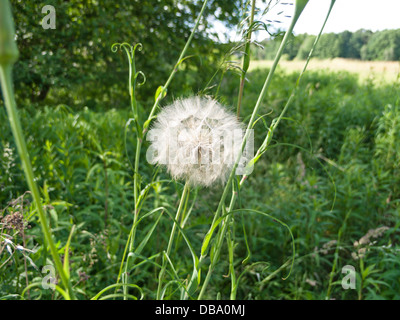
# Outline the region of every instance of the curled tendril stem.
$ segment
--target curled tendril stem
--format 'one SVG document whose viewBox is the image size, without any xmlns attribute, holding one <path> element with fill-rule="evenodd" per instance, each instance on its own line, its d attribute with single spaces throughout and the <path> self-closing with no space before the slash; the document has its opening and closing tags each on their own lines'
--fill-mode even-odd
<svg viewBox="0 0 400 320">
<path fill-rule="evenodd" d="M 142 51 L 143 47 L 144 46 L 140 43 L 138 43 L 134 46 L 133 51 L 136 51 L 136 48 L 138 51 Z"/>
<path fill-rule="evenodd" d="M 142 71 L 138 71 L 137 73 L 136 71 L 135 78 L 134 76 L 135 80 L 137 79 L 139 75 L 142 76 L 142 82 L 137 83 L 138 86 L 140 86 L 144 85 L 146 81 L 146 77 L 144 73 Z"/>
<path fill-rule="evenodd" d="M 139 160 L 138 153 L 140 153 L 140 149 L 142 142 L 142 129 L 139 124 L 139 116 L 135 94 L 136 86 L 142 86 L 146 81 L 146 75 L 141 71 L 136 71 L 135 60 L 135 50 L 142 51 L 143 47 L 142 43 L 136 43 L 134 46 L 126 42 L 121 43 L 114 43 L 111 47 L 111 51 L 115 53 L 119 49 L 125 52 L 128 59 L 129 67 L 129 93 L 131 100 L 131 106 L 133 113 L 133 118 L 129 119 L 126 125 L 126 129 L 132 120 L 135 123 L 137 134 L 135 163 L 133 168 L 134 172 L 134 196 L 135 208 L 134 221 L 127 244 L 127 249 L 129 246 L 129 252 L 132 252 L 134 244 L 136 231 L 136 224 L 140 209 L 139 204 L 140 200 L 139 198 L 140 186 L 138 181 L 139 179 Z M 128 296 L 127 289 L 127 283 L 129 260 L 129 254 L 126 259 L 124 276 L 122 278 L 124 289 L 124 299 Z M 142 76 L 142 82 L 137 82 L 138 76 Z M 120 271 L 122 271 L 125 258 L 123 258 Z M 117 285 L 122 275 L 121 272 L 118 276 Z M 126 142 L 126 130 L 125 132 L 125 144 Z"/>
<path fill-rule="evenodd" d="M 117 52 L 119 48 L 120 50 L 124 49 L 131 53 L 132 58 L 133 57 L 136 50 L 141 51 L 142 51 L 143 47 L 142 43 L 137 43 L 133 46 L 130 44 L 126 42 L 121 42 L 123 43 L 114 43 L 111 47 L 111 51 L 115 53 L 116 52 Z"/>
<path fill-rule="evenodd" d="M 134 45 L 132 45 L 127 42 L 123 42 L 121 43 L 114 43 L 111 47 L 111 51 L 115 53 L 118 49 L 125 52 L 127 56 L 129 64 L 129 92 L 130 92 L 132 108 L 135 116 L 136 124 L 138 121 L 138 117 L 136 105 L 135 92 L 136 85 L 141 86 L 145 84 L 146 78 L 145 74 L 141 71 L 136 72 L 135 61 L 135 54 L 136 50 L 142 51 L 143 47 L 142 43 L 137 43 Z M 136 83 L 137 79 L 139 75 L 142 76 L 142 82 Z"/>
</svg>

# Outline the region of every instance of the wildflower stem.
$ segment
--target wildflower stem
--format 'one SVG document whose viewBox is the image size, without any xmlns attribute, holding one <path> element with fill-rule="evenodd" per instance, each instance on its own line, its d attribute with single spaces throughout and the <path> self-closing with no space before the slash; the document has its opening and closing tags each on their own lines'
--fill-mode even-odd
<svg viewBox="0 0 400 320">
<path fill-rule="evenodd" d="M 39 216 L 39 220 L 41 225 L 45 240 L 49 245 L 53 260 L 62 282 L 68 292 L 66 298 L 75 299 L 69 277 L 63 267 L 54 242 L 52 236 L 41 201 L 39 190 L 34 178 L 33 170 L 31 164 L 19 117 L 15 101 L 14 92 L 12 86 L 12 69 L 13 65 L 18 58 L 19 52 L 15 40 L 15 33 L 13 20 L 9 1 L 5 0 L 0 1 L 0 83 L 9 120 L 10 125 L 21 160 L 26 179 L 36 205 Z"/>
<path fill-rule="evenodd" d="M 265 152 L 271 140 L 274 129 L 275 130 L 295 95 L 300 81 L 308 65 L 310 59 L 312 55 L 314 49 L 321 35 L 331 11 L 334 4 L 336 0 L 331 0 L 331 4 L 328 11 L 324 22 L 318 35 L 308 56 L 305 64 L 297 80 L 296 85 L 292 93 L 282 111 L 278 118 L 272 124 L 269 130 L 268 134 L 266 138 L 266 143 L 261 146 L 257 153 L 255 158 L 259 157 L 263 153 Z M 218 256 L 220 250 L 218 246 L 222 245 L 222 240 L 226 231 L 227 223 L 224 223 L 220 234 L 219 240 L 216 245 L 218 254 L 215 256 Z M 231 203 L 227 212 L 231 212 L 232 209 L 237 197 L 237 193 L 233 192 L 232 194 Z M 213 270 L 210 265 L 209 273 L 206 278 L 204 284 L 208 283 L 209 279 L 209 274 L 211 274 Z M 247 176 L 248 175 L 244 175 L 240 182 L 238 187 L 241 188 L 241 187 Z M 230 214 L 224 219 L 229 223 Z M 302 5 L 301 11 L 307 3 L 304 2 L 300 4 Z M 297 19 L 301 12 L 296 10 Z M 250 120 L 248 129 L 250 125 L 253 122 Z M 281 47 L 285 40 L 283 39 Z M 329 289 L 327 296 L 329 296 Z M 268 76 L 267 80 L 271 77 Z M 199 299 L 202 294 L 201 292 Z"/>
<path fill-rule="evenodd" d="M 322 33 L 336 0 L 332 0 L 323 24 L 318 35 L 315 40 L 311 49 L 307 57 L 306 61 L 300 74 L 297 79 L 295 87 L 292 92 L 283 109 L 278 118 L 274 119 L 268 131 L 268 133 L 263 143 L 257 152 L 254 158 L 257 159 L 266 151 L 272 139 L 273 133 L 278 126 L 282 118 L 286 112 L 298 89 L 300 81 L 308 65 L 314 50 L 320 38 Z M 244 174 L 239 184 L 239 188 L 243 183 L 247 179 L 248 175 Z"/>
<path fill-rule="evenodd" d="M 266 94 L 276 68 L 295 25 L 304 8 L 308 2 L 308 0 L 297 0 L 295 3 L 295 12 L 290 25 L 285 35 L 277 52 L 274 60 L 254 108 L 245 133 L 242 143 L 242 151 L 243 151 L 250 134 L 250 130 L 253 126 L 256 116 L 262 101 Z M 202 299 L 217 261 L 218 261 L 219 255 L 222 245 L 222 243 L 226 233 L 230 215 L 227 215 L 223 220 L 221 229 L 217 240 L 215 246 L 213 258 L 210 263 L 208 272 L 204 281 L 202 288 L 198 297 L 199 300 Z M 222 207 L 223 206 L 235 173 L 241 155 L 240 153 L 232 169 L 216 212 L 214 216 L 213 224 L 220 215 Z M 228 212 L 232 211 L 237 197 L 237 193 L 233 192 Z"/>
<path fill-rule="evenodd" d="M 128 57 L 129 67 L 129 90 L 131 106 L 137 131 L 136 134 L 136 151 L 134 169 L 134 180 L 133 184 L 134 192 L 134 218 L 132 228 L 128 238 L 129 248 L 129 252 L 133 251 L 136 233 L 137 223 L 138 218 L 139 214 L 139 210 L 138 195 L 140 191 L 139 174 L 139 162 L 140 158 L 139 156 L 142 142 L 139 124 L 139 116 L 137 107 L 137 103 L 135 94 L 136 82 L 136 69 L 134 57 L 137 45 L 134 47 L 130 46 L 128 50 L 125 46 L 124 48 L 126 52 Z M 125 266 L 125 271 L 123 279 L 123 284 L 124 300 L 126 300 L 128 295 L 128 273 L 129 261 L 130 257 L 128 254 L 127 260 Z M 117 284 L 119 280 L 119 276 L 117 282 Z"/>
<path fill-rule="evenodd" d="M 186 202 L 186 198 L 188 194 L 189 188 L 189 184 L 190 183 L 186 182 L 183 190 L 175 218 L 175 222 L 173 224 L 168 244 L 166 252 L 166 255 L 169 256 L 171 251 L 174 238 L 176 230 L 176 223 L 179 223 L 179 219 L 180 217 Z M 163 255 L 163 261 L 162 268 L 159 274 L 159 280 L 157 294 L 157 300 L 161 300 L 161 292 L 162 284 L 166 269 L 167 264 L 167 260 Z"/>
<path fill-rule="evenodd" d="M 241 76 L 238 96 L 237 113 L 237 117 L 239 120 L 240 116 L 240 113 L 243 94 L 247 70 L 248 70 L 250 62 L 250 46 L 252 31 L 252 27 L 254 19 L 255 9 L 255 0 L 252 0 L 252 3 L 250 19 L 248 26 L 249 29 L 248 29 L 246 37 L 246 42 L 243 60 L 242 69 L 243 70 Z"/>
<path fill-rule="evenodd" d="M 351 211 L 352 210 L 349 210 L 345 217 L 345 218 L 341 227 L 339 230 L 337 240 L 336 247 L 334 255 L 334 259 L 331 272 L 330 274 L 328 287 L 325 300 L 329 300 L 330 299 L 331 291 L 332 290 L 333 278 L 335 274 L 337 265 L 337 263 L 339 256 L 339 251 L 341 244 L 341 240 L 342 236 L 345 231 L 347 225 L 347 221 L 350 215 Z"/>
<path fill-rule="evenodd" d="M 217 242 L 216 240 L 215 250 L 205 279 L 199 295 L 198 300 L 202 299 L 212 274 L 217 261 L 218 261 L 223 242 L 228 228 L 229 222 L 230 224 L 231 215 L 227 215 L 223 221 L 222 226 L 217 236 Z M 232 191 L 232 196 L 230 204 L 228 209 L 227 212 L 231 212 L 232 211 L 236 201 L 236 193 Z"/>
<path fill-rule="evenodd" d="M 147 132 L 150 122 L 154 116 L 156 110 L 159 103 L 176 73 L 179 65 L 184 57 L 189 46 L 198 27 L 208 0 L 205 0 L 198 16 L 194 27 L 169 77 L 155 101 L 147 120 L 143 126 L 142 136 L 137 138 L 134 171 L 134 194 L 135 208 L 133 226 L 127 241 L 127 246 L 129 242 L 129 252 L 133 251 L 138 216 L 139 214 L 138 209 L 140 206 L 138 199 L 138 195 L 140 191 L 140 187 L 138 184 L 138 180 L 140 157 L 142 144 Z M 138 120 L 136 101 L 132 96 L 133 92 L 132 91 L 131 80 L 129 79 L 132 109 L 134 110 L 135 117 L 135 121 Z M 125 276 L 123 277 L 124 281 L 128 281 L 127 271 L 129 259 L 129 254 L 125 266 Z M 125 253 L 124 253 L 119 274 L 117 278 L 117 285 L 121 277 L 122 266 L 125 259 Z M 131 67 L 134 63 L 129 60 L 130 72 L 130 79 L 133 74 Z M 125 285 L 123 290 L 127 291 L 127 286 Z"/>
<path fill-rule="evenodd" d="M 64 270 L 56 247 L 52 238 L 52 236 L 41 201 L 39 190 L 35 181 L 33 172 L 21 126 L 15 102 L 13 89 L 11 85 L 12 81 L 12 64 L 0 64 L 0 79 L 2 90 L 11 128 L 21 160 L 27 182 L 36 205 L 39 216 L 40 223 L 46 240 L 49 245 L 52 256 L 57 270 L 60 276 L 63 285 L 67 288 L 68 294 L 71 299 L 75 299 L 69 279 Z"/>
</svg>

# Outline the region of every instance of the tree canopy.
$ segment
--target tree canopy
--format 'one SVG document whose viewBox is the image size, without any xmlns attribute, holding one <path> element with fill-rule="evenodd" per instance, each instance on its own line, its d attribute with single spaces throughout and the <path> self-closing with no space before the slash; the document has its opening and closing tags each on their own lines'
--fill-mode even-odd
<svg viewBox="0 0 400 320">
<path fill-rule="evenodd" d="M 111 52 L 112 44 L 118 42 L 139 43 L 143 44 L 143 50 L 137 54 L 137 69 L 144 72 L 147 81 L 140 91 L 142 98 L 153 96 L 155 89 L 165 81 L 186 42 L 203 1 L 175 0 L 135 0 L 108 1 L 86 0 L 56 1 L 11 0 L 20 55 L 14 71 L 14 79 L 18 98 L 26 98 L 32 101 L 41 101 L 50 95 L 52 90 L 57 90 L 57 98 L 64 97 L 64 103 L 94 106 L 97 101 L 113 101 L 116 107 L 120 102 L 120 88 L 126 93 L 127 64 L 123 52 L 115 53 Z M 197 56 L 190 61 L 190 66 L 198 71 L 195 79 L 188 71 L 173 83 L 172 89 L 189 86 L 201 82 L 207 70 L 217 58 L 221 51 L 209 40 L 209 24 L 213 19 L 222 21 L 227 24 L 237 23 L 239 1 L 221 1 L 213 0 L 208 3 L 200 28 L 201 32 L 197 32 L 188 54 Z M 56 13 L 56 29 L 43 29 L 41 23 L 46 14 L 41 11 L 46 4 L 54 6 Z"/>
</svg>

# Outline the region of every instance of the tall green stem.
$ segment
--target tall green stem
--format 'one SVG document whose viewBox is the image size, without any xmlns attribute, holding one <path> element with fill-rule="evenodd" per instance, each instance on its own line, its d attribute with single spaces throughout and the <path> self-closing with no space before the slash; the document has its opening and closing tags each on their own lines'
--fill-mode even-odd
<svg viewBox="0 0 400 320">
<path fill-rule="evenodd" d="M 136 99 L 135 95 L 136 81 L 137 74 L 136 76 L 135 58 L 134 56 L 137 45 L 134 47 L 130 47 L 129 51 L 125 46 L 125 50 L 127 54 L 129 63 L 129 92 L 131 100 L 131 106 L 137 130 L 136 135 L 136 149 L 134 169 L 134 180 L 133 184 L 134 192 L 134 216 L 133 225 L 128 239 L 129 247 L 129 252 L 133 251 L 136 233 L 137 222 L 139 214 L 139 209 L 138 196 L 140 188 L 139 181 L 139 158 L 138 154 L 140 154 L 141 142 L 142 142 L 141 137 L 139 121 L 139 117 Z M 128 274 L 129 260 L 130 256 L 128 254 L 127 260 L 125 266 L 125 271 L 123 279 L 123 283 L 125 284 L 123 288 L 124 294 L 124 299 L 127 299 L 128 289 L 127 282 L 128 284 Z"/>
<path fill-rule="evenodd" d="M 247 129 L 242 142 L 242 151 L 243 151 L 250 134 L 250 130 L 253 126 L 257 114 L 261 104 L 266 94 L 279 61 L 295 25 L 304 8 L 308 2 L 308 0 L 297 0 L 295 4 L 295 11 L 290 25 L 284 37 L 276 55 L 268 75 L 262 88 L 248 124 Z M 215 244 L 215 248 L 213 258 L 210 263 L 208 271 L 201 290 L 198 299 L 202 299 L 219 256 L 219 255 L 226 232 L 230 217 L 230 215 L 227 215 L 222 222 L 222 228 L 219 234 L 219 236 Z M 221 212 L 221 209 L 224 204 L 237 167 L 241 155 L 239 155 L 229 177 L 222 196 L 219 205 L 215 214 L 213 224 L 215 223 Z M 232 210 L 236 201 L 237 193 L 233 192 L 228 212 Z M 206 257 L 201 256 L 201 260 Z"/>
<path fill-rule="evenodd" d="M 26 179 L 36 205 L 40 222 L 45 239 L 48 244 L 57 270 L 64 286 L 68 290 L 69 296 L 73 300 L 75 297 L 70 282 L 65 273 L 56 247 L 52 238 L 52 236 L 43 207 L 41 203 L 40 193 L 35 181 L 33 172 L 21 126 L 16 108 L 13 91 L 11 84 L 12 82 L 11 77 L 12 65 L 7 65 L 5 66 L 0 66 L 0 77 L 3 94 L 10 124 L 25 174 Z"/>
<path fill-rule="evenodd" d="M 45 239 L 49 246 L 55 265 L 62 282 L 68 293 L 68 298 L 75 299 L 69 277 L 63 267 L 54 242 L 41 201 L 39 190 L 35 181 L 33 171 L 20 122 L 15 101 L 14 92 L 12 86 L 12 67 L 18 57 L 18 49 L 15 42 L 15 31 L 10 6 L 8 0 L 2 0 L 0 3 L 0 81 L 4 98 L 5 105 L 7 112 L 11 128 L 22 164 L 26 179 L 36 205 L 40 222 Z"/>
<path fill-rule="evenodd" d="M 169 77 L 162 88 L 155 100 L 155 102 L 146 121 L 144 122 L 142 134 L 141 138 L 137 137 L 137 141 L 135 158 L 134 169 L 135 170 L 134 177 L 134 189 L 135 207 L 134 220 L 130 234 L 128 239 L 129 247 L 129 252 L 132 252 L 134 247 L 134 240 L 136 231 L 139 205 L 138 200 L 138 195 L 140 190 L 137 186 L 137 182 L 140 159 L 141 148 L 151 121 L 153 118 L 156 110 L 167 89 L 174 77 L 176 73 L 181 62 L 183 61 L 187 51 L 198 27 L 205 8 L 207 4 L 208 0 L 204 0 L 203 5 L 190 35 L 174 67 Z M 127 272 L 128 266 L 128 260 L 125 265 L 125 273 L 124 282 L 126 285 L 128 278 Z M 122 267 L 125 257 L 125 253 L 121 263 L 120 272 L 117 279 L 117 284 L 121 276 Z M 123 286 L 126 288 L 128 286 Z"/>
<path fill-rule="evenodd" d="M 183 207 L 184 208 L 189 189 L 189 185 L 186 181 L 182 194 L 176 214 L 175 218 L 175 222 L 173 224 L 168 244 L 166 252 L 166 255 L 169 257 L 172 247 L 175 234 L 176 230 L 176 223 L 179 223 L 179 219 L 181 215 L 182 211 Z M 159 280 L 157 294 L 157 300 L 161 300 L 161 292 L 162 284 L 166 269 L 167 263 L 167 258 L 166 260 L 163 256 L 163 261 L 162 268 L 159 274 Z"/>
<path fill-rule="evenodd" d="M 252 31 L 255 12 L 255 0 L 252 0 L 252 4 L 250 18 L 248 26 L 248 28 L 246 36 L 246 41 L 244 54 L 242 68 L 242 72 L 241 76 L 238 96 L 237 111 L 237 117 L 239 120 L 240 116 L 240 113 L 243 94 L 245 81 L 248 68 L 249 68 L 250 62 L 250 47 Z"/>
</svg>

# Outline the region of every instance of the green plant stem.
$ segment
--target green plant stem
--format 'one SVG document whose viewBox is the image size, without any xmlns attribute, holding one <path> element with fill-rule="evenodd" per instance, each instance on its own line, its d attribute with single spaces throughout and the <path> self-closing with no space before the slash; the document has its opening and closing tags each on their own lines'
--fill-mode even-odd
<svg viewBox="0 0 400 320">
<path fill-rule="evenodd" d="M 75 299 L 71 284 L 64 270 L 56 247 L 52 238 L 52 236 L 41 201 L 39 190 L 35 181 L 33 172 L 21 126 L 18 114 L 16 107 L 12 85 L 12 64 L 7 64 L 5 65 L 0 65 L 0 79 L 6 108 L 8 115 L 11 128 L 21 160 L 27 182 L 33 198 L 36 204 L 38 214 L 43 233 L 48 244 L 57 270 L 63 284 L 66 289 L 70 298 Z"/>
<path fill-rule="evenodd" d="M 329 300 L 330 298 L 331 292 L 332 290 L 333 280 L 338 262 L 339 256 L 339 252 L 341 245 L 341 240 L 342 236 L 345 231 L 347 225 L 347 221 L 351 213 L 351 210 L 349 210 L 345 217 L 345 218 L 341 227 L 339 230 L 337 240 L 336 247 L 334 255 L 334 260 L 332 266 L 332 268 L 330 274 L 328 287 L 325 300 Z"/>
<path fill-rule="evenodd" d="M 168 87 L 175 75 L 178 70 L 178 66 L 184 58 L 199 24 L 208 0 L 205 0 L 198 16 L 196 22 L 188 39 L 169 77 L 165 83 L 162 90 L 156 99 L 148 117 L 148 118 L 143 127 L 142 138 L 137 137 L 136 152 L 135 156 L 134 173 L 134 191 L 135 207 L 134 220 L 130 234 L 128 238 L 129 248 L 129 252 L 133 251 L 137 224 L 136 223 L 139 214 L 138 210 L 139 206 L 138 199 L 139 190 L 137 187 L 137 181 L 140 159 L 141 148 L 151 121 L 153 118 L 157 107 Z M 125 267 L 125 276 L 124 278 L 127 282 L 128 278 L 127 272 L 128 266 L 128 262 L 127 260 Z M 117 279 L 117 285 L 121 276 L 121 272 L 120 272 Z M 125 255 L 122 260 L 121 267 L 124 263 Z M 130 68 L 130 77 L 132 76 L 131 67 Z M 127 286 L 124 286 L 124 290 L 127 290 Z M 132 62 L 130 60 L 130 67 Z M 129 260 L 129 254 L 127 259 Z M 131 81 L 130 84 L 131 87 Z"/>
<path fill-rule="evenodd" d="M 307 67 L 312 56 L 314 50 L 320 38 L 325 26 L 336 0 L 331 0 L 331 3 L 327 13 L 326 17 L 318 35 L 315 40 L 311 49 L 307 57 L 306 61 L 300 74 L 296 82 L 295 88 L 293 90 L 288 100 L 278 118 L 273 121 L 269 129 L 265 140 L 261 147 L 258 149 L 254 158 L 260 157 L 267 149 L 272 139 L 273 133 L 278 126 L 281 120 L 285 114 L 295 95 L 299 86 L 302 77 Z M 239 184 L 239 188 L 244 182 L 248 176 L 246 173 L 242 178 Z"/>
<path fill-rule="evenodd" d="M 139 158 L 141 146 L 142 141 L 139 135 L 141 133 L 137 132 L 136 135 L 136 149 L 134 169 L 134 181 L 133 185 L 134 191 L 134 217 L 132 229 L 130 233 L 128 241 L 129 245 L 129 252 L 132 252 L 133 250 L 136 234 L 138 215 L 139 217 L 139 209 L 138 196 L 140 188 L 138 180 L 139 174 Z M 137 104 L 135 94 L 136 82 L 136 70 L 134 58 L 135 48 L 131 47 L 130 52 L 126 51 L 128 56 L 129 66 L 129 90 L 131 101 L 131 106 L 134 116 L 134 120 L 136 124 L 136 128 L 139 128 L 139 116 L 137 108 Z M 128 274 L 129 260 L 130 256 L 128 254 L 127 260 L 125 266 L 125 271 L 123 279 L 124 287 L 123 285 L 124 296 L 124 300 L 126 300 L 128 295 L 128 285 L 127 287 L 128 279 Z M 133 76 L 135 79 L 132 81 Z"/>
<path fill-rule="evenodd" d="M 286 104 L 279 117 L 272 124 L 266 139 L 266 145 L 263 147 L 267 147 L 272 138 L 272 134 L 278 125 L 295 95 L 298 86 L 302 76 L 307 68 L 309 61 L 312 55 L 314 49 L 321 35 L 331 11 L 334 4 L 336 0 L 331 0 L 331 4 L 327 14 L 325 20 L 309 54 L 305 64 L 301 73 L 297 81 L 296 86 L 288 100 Z M 277 60 L 280 56 L 288 34 L 290 34 L 292 29 L 305 6 L 308 1 L 300 3 L 300 8 L 296 8 L 294 17 L 287 33 L 286 33 L 276 57 L 273 66 L 270 70 L 274 70 L 278 62 Z M 227 226 L 230 220 L 230 215 L 228 215 L 223 223 L 221 233 L 220 231 L 219 235 L 216 246 L 217 246 L 216 253 L 218 254 L 213 253 L 217 260 L 227 228 Z M 211 262 L 208 273 L 204 282 L 199 298 L 200 300 L 204 292 L 206 284 L 207 285 L 213 270 L 213 262 Z M 237 193 L 233 191 L 230 205 L 228 211 L 229 212 L 232 210 L 237 197 Z M 264 85 L 263 90 L 268 88 L 268 81 L 272 76 L 271 71 Z M 239 184 L 239 188 L 241 187 L 247 176 L 245 174 Z M 259 102 L 262 95 L 264 91 L 262 91 L 256 105 L 255 110 L 258 108 Z M 249 123 L 248 130 L 253 122 L 253 116 Z M 261 150 L 257 150 L 256 158 L 260 154 Z M 255 114 L 253 110 L 253 115 Z M 265 150 L 261 152 L 265 152 Z"/>
<path fill-rule="evenodd" d="M 267 77 L 258 98 L 249 121 L 246 132 L 243 139 L 242 146 L 241 150 L 243 151 L 250 134 L 250 130 L 252 129 L 257 113 L 264 98 L 266 94 L 279 61 L 282 55 L 284 49 L 288 41 L 294 27 L 301 13 L 308 1 L 304 0 L 305 1 L 296 1 L 296 5 L 295 14 L 292 19 L 291 23 L 283 39 L 279 48 Z M 228 191 L 230 185 L 235 174 L 236 169 L 241 156 L 241 153 L 237 159 L 234 165 L 229 177 L 219 204 L 214 220 L 214 222 L 219 215 L 221 211 L 222 206 L 225 201 Z M 297 3 L 300 2 L 300 5 Z"/>
<path fill-rule="evenodd" d="M 133 229 L 131 242 L 130 243 L 129 249 L 130 253 L 133 250 L 136 232 L 136 223 L 139 215 L 139 211 L 138 194 L 140 189 L 137 184 L 138 184 L 138 179 L 139 161 L 139 157 L 135 157 L 135 161 L 134 168 L 135 171 L 134 176 L 134 186 L 135 184 L 134 190 L 134 194 L 135 208 L 133 226 L 135 226 Z M 136 154 L 140 153 L 141 146 L 141 142 L 139 138 L 137 138 Z"/>
<path fill-rule="evenodd" d="M 139 191 L 138 183 L 139 157 L 135 157 L 134 174 L 134 200 L 135 204 L 134 211 L 134 218 L 132 228 L 128 239 L 129 247 L 129 252 L 133 251 L 136 234 L 138 215 L 139 217 L 138 189 Z M 127 296 L 128 286 L 127 287 L 128 279 L 128 274 L 129 260 L 130 256 L 128 255 L 126 262 L 123 280 L 124 286 L 123 285 L 124 296 L 124 300 L 126 300 L 128 295 Z M 136 154 L 140 153 L 141 142 L 138 136 L 137 141 Z M 119 277 L 117 281 L 118 284 Z"/>
<path fill-rule="evenodd" d="M 182 193 L 178 208 L 176 214 L 175 219 L 176 223 L 175 222 L 173 224 L 168 244 L 166 252 L 166 255 L 169 257 L 172 247 L 176 230 L 176 224 L 177 223 L 179 223 L 179 219 L 180 217 L 186 202 L 186 198 L 188 194 L 189 189 L 189 185 L 188 182 L 186 182 Z M 159 280 L 157 292 L 157 300 L 161 300 L 161 291 L 163 279 L 164 277 L 167 264 L 167 260 L 163 256 L 163 261 L 162 268 L 159 274 Z"/>
<path fill-rule="evenodd" d="M 227 215 L 223 221 L 222 226 L 217 236 L 217 241 L 215 246 L 215 250 L 205 279 L 199 295 L 197 300 L 201 300 L 204 294 L 210 279 L 215 267 L 217 261 L 218 261 L 223 242 L 231 219 L 231 215 Z M 227 212 L 231 212 L 232 211 L 236 201 L 237 193 L 233 191 L 231 201 L 228 209 Z M 206 258 L 202 256 L 201 259 L 204 258 L 202 259 Z"/>
<path fill-rule="evenodd" d="M 279 61 L 295 25 L 304 8 L 308 2 L 308 0 L 297 0 L 295 4 L 295 12 L 290 25 L 282 41 L 269 72 L 254 108 L 245 133 L 242 144 L 242 151 L 243 151 L 250 134 L 250 130 L 253 126 L 259 108 L 266 94 Z M 200 300 L 202 299 L 217 261 L 227 229 L 227 226 L 230 218 L 228 214 L 224 219 L 220 235 L 215 244 L 215 248 L 213 258 L 210 263 L 208 272 L 205 279 L 198 298 Z M 228 193 L 229 186 L 231 185 L 237 167 L 241 156 L 241 153 L 237 159 L 230 174 L 218 207 L 214 217 L 213 224 L 215 223 L 220 214 L 222 206 L 224 205 L 226 197 Z M 228 212 L 232 210 L 237 198 L 237 193 L 233 192 Z"/>
<path fill-rule="evenodd" d="M 240 116 L 240 113 L 243 94 L 244 90 L 244 86 L 246 78 L 247 71 L 249 67 L 250 61 L 250 47 L 252 31 L 252 27 L 254 19 L 255 9 L 255 0 L 252 0 L 252 3 L 250 19 L 248 26 L 249 26 L 249 29 L 246 36 L 246 42 L 245 49 L 242 66 L 242 72 L 241 76 L 238 96 L 237 111 L 237 117 L 239 120 Z"/>
<path fill-rule="evenodd" d="M 229 257 L 229 267 L 230 267 L 229 271 L 231 279 L 231 290 L 230 299 L 232 300 L 236 300 L 236 292 L 235 288 L 237 285 L 237 281 L 234 266 L 234 251 L 235 247 L 234 238 L 234 220 L 233 215 L 229 215 L 230 217 L 227 224 L 229 229 L 227 232 L 226 238 L 228 247 Z"/>
</svg>

